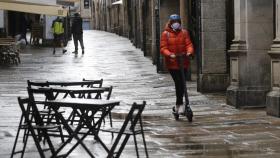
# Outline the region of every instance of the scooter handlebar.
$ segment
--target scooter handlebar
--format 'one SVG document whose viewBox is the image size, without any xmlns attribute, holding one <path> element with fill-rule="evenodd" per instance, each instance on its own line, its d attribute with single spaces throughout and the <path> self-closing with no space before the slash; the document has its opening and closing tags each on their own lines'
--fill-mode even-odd
<svg viewBox="0 0 280 158">
<path fill-rule="evenodd" d="M 178 58 L 185 57 L 189 59 L 194 59 L 194 55 L 192 54 L 187 55 L 186 53 L 180 53 L 176 54 L 177 59 Z"/>
</svg>

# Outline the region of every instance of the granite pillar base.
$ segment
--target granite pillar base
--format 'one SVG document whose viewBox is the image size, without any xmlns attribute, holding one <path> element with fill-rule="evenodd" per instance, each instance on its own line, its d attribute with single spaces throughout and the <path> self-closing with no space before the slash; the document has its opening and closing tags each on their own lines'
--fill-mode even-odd
<svg viewBox="0 0 280 158">
<path fill-rule="evenodd" d="M 280 91 L 279 89 L 277 90 L 272 91 L 267 94 L 266 105 L 267 116 L 268 115 L 279 117 L 280 117 Z"/>
<path fill-rule="evenodd" d="M 200 74 L 198 84 L 198 91 L 201 92 L 212 92 L 225 91 L 227 87 L 229 82 L 229 78 L 228 74 Z"/>
<path fill-rule="evenodd" d="M 227 104 L 230 105 L 231 105 L 237 108 L 246 108 L 265 107 L 266 105 L 266 96 L 269 91 L 269 88 L 259 87 L 244 87 L 232 86 L 232 85 L 227 88 L 226 96 L 227 94 Z"/>
</svg>

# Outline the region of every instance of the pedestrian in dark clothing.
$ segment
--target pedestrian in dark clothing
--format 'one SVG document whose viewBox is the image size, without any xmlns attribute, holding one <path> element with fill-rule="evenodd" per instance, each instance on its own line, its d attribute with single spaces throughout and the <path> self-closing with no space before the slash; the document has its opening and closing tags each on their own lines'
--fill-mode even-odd
<svg viewBox="0 0 280 158">
<path fill-rule="evenodd" d="M 58 44 L 63 48 L 62 52 L 63 54 L 68 51 L 65 49 L 64 48 L 64 28 L 62 19 L 59 17 L 58 17 L 53 21 L 52 25 L 52 29 L 54 38 L 53 49 L 53 54 L 55 54 L 55 48 Z"/>
<path fill-rule="evenodd" d="M 27 21 L 25 17 L 23 12 L 22 14 L 21 12 L 20 19 L 20 30 L 21 38 L 19 39 L 24 39 L 26 43 L 26 46 L 28 44 L 26 36 L 27 30 L 27 24 L 28 26 Z"/>
<path fill-rule="evenodd" d="M 83 37 L 82 19 L 79 14 L 80 13 L 75 13 L 74 16 L 75 16 L 72 22 L 72 31 L 74 42 L 75 47 L 75 51 L 73 53 L 77 54 L 78 52 L 78 40 L 80 43 L 80 45 L 82 49 L 82 54 L 84 54 L 84 50 Z"/>
</svg>

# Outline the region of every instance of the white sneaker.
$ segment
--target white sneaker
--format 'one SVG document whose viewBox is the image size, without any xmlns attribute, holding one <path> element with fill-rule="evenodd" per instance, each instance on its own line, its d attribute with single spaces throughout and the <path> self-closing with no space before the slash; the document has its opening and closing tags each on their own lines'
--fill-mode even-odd
<svg viewBox="0 0 280 158">
<path fill-rule="evenodd" d="M 180 114 L 184 114 L 185 112 L 185 106 L 184 105 L 180 105 L 179 108 L 178 113 Z"/>
<path fill-rule="evenodd" d="M 173 108 L 173 112 L 178 113 L 179 111 L 179 106 L 177 105 L 176 104 Z"/>
</svg>

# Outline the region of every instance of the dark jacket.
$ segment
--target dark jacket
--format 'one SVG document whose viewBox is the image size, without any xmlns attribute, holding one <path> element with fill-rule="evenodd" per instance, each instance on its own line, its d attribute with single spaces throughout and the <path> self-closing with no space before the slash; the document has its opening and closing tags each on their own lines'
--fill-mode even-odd
<svg viewBox="0 0 280 158">
<path fill-rule="evenodd" d="M 79 17 L 75 17 L 72 22 L 72 34 L 82 34 L 83 33 L 82 22 L 82 18 L 78 16 Z"/>
<path fill-rule="evenodd" d="M 27 31 L 27 21 L 25 17 L 23 16 L 25 15 L 21 15 L 20 22 L 20 33 L 25 35 Z"/>
</svg>

